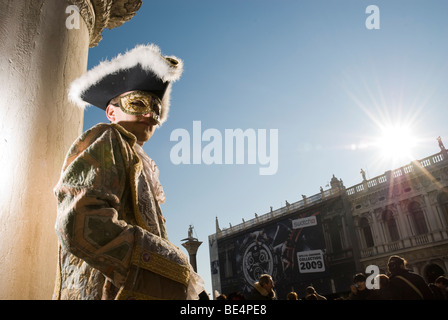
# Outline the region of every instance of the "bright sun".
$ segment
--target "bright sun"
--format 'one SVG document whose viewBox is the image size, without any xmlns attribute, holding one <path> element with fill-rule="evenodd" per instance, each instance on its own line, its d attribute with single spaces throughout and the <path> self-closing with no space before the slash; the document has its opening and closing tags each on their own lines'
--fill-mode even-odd
<svg viewBox="0 0 448 320">
<path fill-rule="evenodd" d="M 381 157 L 385 160 L 392 160 L 396 164 L 401 163 L 401 165 L 407 163 L 413 159 L 412 153 L 413 149 L 416 145 L 416 141 L 409 126 L 399 125 L 391 125 L 386 127 L 382 127 L 382 133 L 377 141 L 377 145 L 381 153 Z"/>
</svg>

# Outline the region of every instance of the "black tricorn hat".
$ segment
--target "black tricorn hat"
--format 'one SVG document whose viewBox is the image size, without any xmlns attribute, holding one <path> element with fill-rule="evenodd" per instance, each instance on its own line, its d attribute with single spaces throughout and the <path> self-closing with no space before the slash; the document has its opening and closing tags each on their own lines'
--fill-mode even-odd
<svg viewBox="0 0 448 320">
<path fill-rule="evenodd" d="M 105 110 L 108 105 L 110 100 L 123 93 L 135 90 L 146 91 L 151 92 L 159 96 L 162 101 L 162 108 L 160 122 L 163 123 L 167 120 L 170 104 L 171 84 L 179 79 L 183 71 L 183 61 L 173 56 L 163 56 L 159 48 L 153 44 L 148 45 L 137 45 L 135 48 L 108 61 L 104 61 L 95 67 L 91 69 L 79 78 L 73 81 L 69 89 L 69 99 L 81 108 L 85 108 L 88 105 L 93 105 Z"/>
</svg>

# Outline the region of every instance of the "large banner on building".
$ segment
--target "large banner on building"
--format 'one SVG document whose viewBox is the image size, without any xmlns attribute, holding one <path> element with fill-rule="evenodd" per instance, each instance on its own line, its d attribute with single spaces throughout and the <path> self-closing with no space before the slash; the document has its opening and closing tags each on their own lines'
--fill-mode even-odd
<svg viewBox="0 0 448 320">
<path fill-rule="evenodd" d="M 278 294 L 285 294 L 295 288 L 295 290 L 309 284 L 328 274 L 328 265 L 325 258 L 325 244 L 320 219 L 319 210 L 302 214 L 266 225 L 258 230 L 252 230 L 236 238 L 232 239 L 235 256 L 236 274 L 232 275 L 239 278 L 238 282 L 242 284 L 241 290 L 244 295 L 249 295 L 253 288 L 253 284 L 257 281 L 261 274 L 267 273 L 273 276 Z"/>
</svg>

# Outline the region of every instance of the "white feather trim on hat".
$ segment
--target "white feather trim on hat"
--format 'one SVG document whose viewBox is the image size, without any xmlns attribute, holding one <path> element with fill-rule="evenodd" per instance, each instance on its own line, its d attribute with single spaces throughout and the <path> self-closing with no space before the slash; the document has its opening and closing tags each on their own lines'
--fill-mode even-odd
<svg viewBox="0 0 448 320">
<path fill-rule="evenodd" d="M 171 83 L 177 81 L 183 73 L 183 61 L 176 57 L 172 56 L 163 56 L 159 47 L 153 44 L 147 45 L 138 45 L 133 49 L 110 60 L 103 61 L 80 77 L 72 82 L 68 94 L 69 100 L 82 109 L 91 104 L 83 100 L 83 96 L 88 89 L 97 84 L 108 75 L 117 73 L 121 70 L 126 70 L 135 67 L 139 64 L 144 71 L 151 72 L 157 76 L 162 82 L 169 82 L 162 100 L 162 109 L 161 122 L 165 121 L 168 115 L 170 101 Z"/>
</svg>

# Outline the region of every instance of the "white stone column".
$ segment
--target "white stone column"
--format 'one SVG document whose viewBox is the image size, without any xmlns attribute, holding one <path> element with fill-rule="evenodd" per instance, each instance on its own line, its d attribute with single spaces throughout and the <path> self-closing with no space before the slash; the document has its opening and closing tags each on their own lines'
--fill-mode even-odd
<svg viewBox="0 0 448 320">
<path fill-rule="evenodd" d="M 56 200 L 53 194 L 53 188 L 57 182 L 65 155 L 74 139 L 82 132 L 83 112 L 67 101 L 67 90 L 69 83 L 86 71 L 89 46 L 98 44 L 102 29 L 116 23 L 118 19 L 98 19 L 91 13 L 104 12 L 109 16 L 127 3 L 141 1 L 81 1 L 49 0 L 45 1 L 27 0 L 0 0 L 0 74 L 1 79 L 0 96 L 0 299 L 51 299 L 55 280 L 57 257 L 57 240 L 54 229 L 56 214 Z M 74 3 L 83 7 L 79 28 L 71 29 L 66 28 L 67 7 Z M 108 10 L 95 10 L 99 5 Z M 133 16 L 128 14 L 123 22 Z"/>
<path fill-rule="evenodd" d="M 378 247 L 382 246 L 384 244 L 384 240 L 383 240 L 379 224 L 378 214 L 373 210 L 370 210 L 369 213 L 371 217 L 371 223 L 372 229 L 371 227 L 372 233 L 374 238 L 375 246 Z"/>
<path fill-rule="evenodd" d="M 425 206 L 422 209 L 426 218 L 429 233 L 432 233 L 441 229 L 441 226 L 431 203 L 428 192 L 427 194 L 422 194 L 422 197 L 424 201 Z"/>
</svg>

